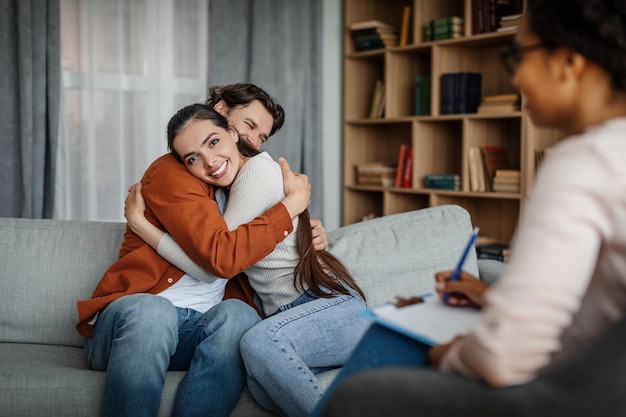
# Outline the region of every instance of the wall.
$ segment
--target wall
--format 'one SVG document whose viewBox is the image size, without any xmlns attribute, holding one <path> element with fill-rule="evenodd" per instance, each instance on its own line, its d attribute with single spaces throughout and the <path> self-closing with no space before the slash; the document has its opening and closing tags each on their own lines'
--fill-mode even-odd
<svg viewBox="0 0 626 417">
<path fill-rule="evenodd" d="M 323 71 L 323 128 L 324 166 L 323 186 L 324 194 L 323 224 L 328 232 L 341 226 L 341 195 L 342 177 L 341 172 L 342 148 L 341 144 L 342 136 L 341 122 L 342 118 L 342 50 L 343 39 L 342 34 L 343 9 L 341 0 L 323 0 L 323 61 L 322 65 Z"/>
</svg>

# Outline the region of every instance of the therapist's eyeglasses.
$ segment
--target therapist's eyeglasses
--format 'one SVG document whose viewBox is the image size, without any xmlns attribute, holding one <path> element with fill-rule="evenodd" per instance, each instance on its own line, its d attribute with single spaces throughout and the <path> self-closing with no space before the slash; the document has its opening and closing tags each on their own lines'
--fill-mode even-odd
<svg viewBox="0 0 626 417">
<path fill-rule="evenodd" d="M 540 42 L 540 43 L 524 46 L 512 45 L 504 49 L 500 53 L 500 60 L 505 70 L 509 77 L 512 77 L 523 60 L 523 55 L 528 52 L 539 49 L 543 49 L 547 47 L 546 42 Z"/>
</svg>

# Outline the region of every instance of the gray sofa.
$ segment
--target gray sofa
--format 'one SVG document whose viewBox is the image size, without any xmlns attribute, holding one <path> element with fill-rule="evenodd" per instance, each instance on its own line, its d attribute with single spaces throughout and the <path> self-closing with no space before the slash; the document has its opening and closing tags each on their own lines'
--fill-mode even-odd
<svg viewBox="0 0 626 417">
<path fill-rule="evenodd" d="M 83 340 L 74 328 L 77 320 L 76 300 L 89 298 L 106 268 L 116 260 L 125 227 L 125 223 L 67 221 L 0 218 L 0 286 L 2 297 L 0 308 L 0 415 L 13 417 L 60 416 L 99 416 L 105 373 L 90 370 L 84 357 Z M 453 267 L 472 229 L 469 213 L 457 206 L 440 206 L 381 218 L 344 227 L 329 233 L 330 250 L 350 268 L 366 293 L 370 305 L 374 306 L 393 299 L 397 295 L 419 294 L 433 290 L 433 272 Z M 183 372 L 168 372 L 160 414 L 165 417 L 170 414 L 177 385 L 183 376 Z M 257 416 L 272 415 L 256 405 L 248 394 L 244 392 L 232 416 Z M 481 261 L 481 275 L 491 279 L 498 274 L 502 264 Z M 472 253 L 465 267 L 469 272 L 478 273 L 477 257 Z M 321 382 L 328 385 L 337 371 L 320 374 Z"/>
</svg>

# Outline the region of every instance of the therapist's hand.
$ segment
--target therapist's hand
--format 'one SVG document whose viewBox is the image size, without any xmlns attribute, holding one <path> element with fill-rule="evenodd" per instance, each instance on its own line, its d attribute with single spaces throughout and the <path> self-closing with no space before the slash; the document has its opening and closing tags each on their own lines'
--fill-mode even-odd
<svg viewBox="0 0 626 417">
<path fill-rule="evenodd" d="M 490 286 L 471 274 L 462 270 L 457 281 L 449 281 L 453 271 L 446 271 L 438 272 L 435 276 L 436 283 L 434 288 L 443 300 L 444 294 L 448 293 L 447 304 L 455 306 L 469 306 L 482 307 L 484 294 Z"/>
<path fill-rule="evenodd" d="M 465 336 L 457 336 L 451 342 L 434 346 L 429 350 L 428 355 L 429 362 L 432 368 L 438 369 L 442 359 L 447 352 L 453 344 L 461 342 Z"/>
</svg>

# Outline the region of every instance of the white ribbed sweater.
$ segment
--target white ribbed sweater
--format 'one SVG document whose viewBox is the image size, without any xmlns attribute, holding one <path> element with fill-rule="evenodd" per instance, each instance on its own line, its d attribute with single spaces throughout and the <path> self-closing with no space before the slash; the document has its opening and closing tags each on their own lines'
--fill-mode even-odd
<svg viewBox="0 0 626 417">
<path fill-rule="evenodd" d="M 230 230 L 236 229 L 239 225 L 248 223 L 284 198 L 282 171 L 278 163 L 274 161 L 266 151 L 248 160 L 240 170 L 231 187 L 224 218 Z M 273 314 L 280 307 L 291 302 L 302 293 L 294 288 L 293 279 L 294 270 L 299 260 L 296 248 L 296 235 L 298 223 L 297 217 L 293 222 L 294 230 L 287 238 L 276 246 L 275 250 L 260 261 L 246 270 L 250 283 L 261 299 L 264 313 L 268 315 Z M 171 237 L 166 233 L 159 243 L 158 252 L 166 259 L 190 275 L 205 282 L 210 282 L 216 279 L 213 275 L 205 271 L 191 260 Z"/>
</svg>

